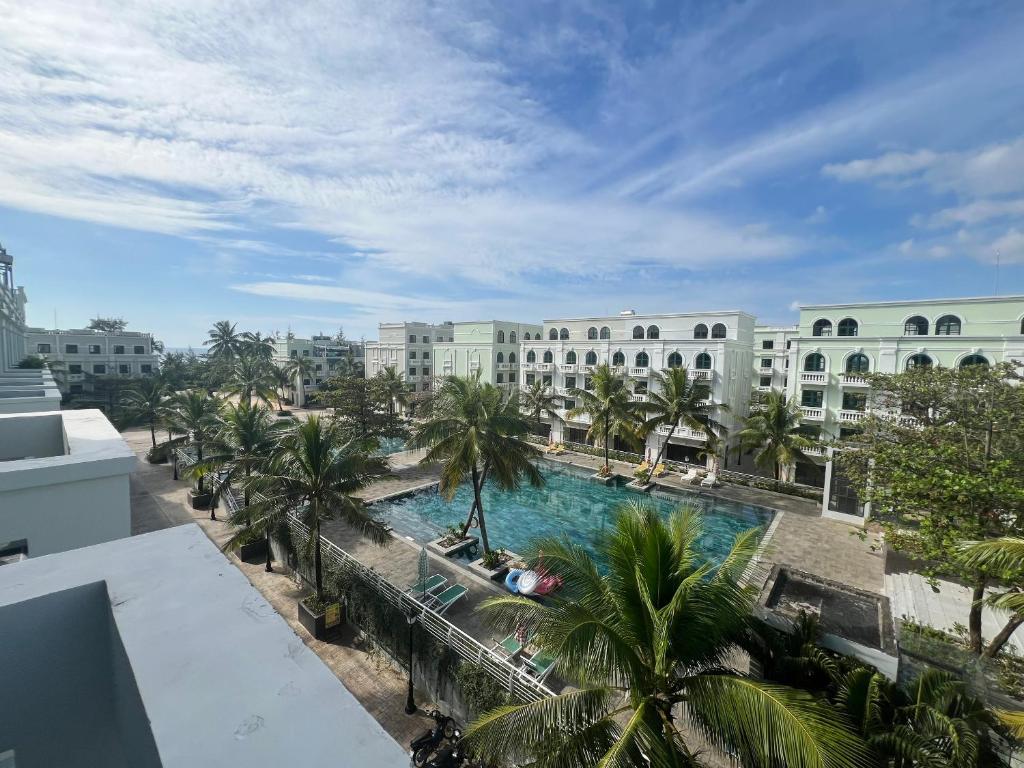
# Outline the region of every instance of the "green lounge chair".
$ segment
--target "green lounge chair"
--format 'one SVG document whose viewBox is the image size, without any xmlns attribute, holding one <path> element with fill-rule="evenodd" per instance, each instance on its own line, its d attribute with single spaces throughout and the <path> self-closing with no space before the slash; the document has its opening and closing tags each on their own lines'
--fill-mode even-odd
<svg viewBox="0 0 1024 768">
<path fill-rule="evenodd" d="M 445 613 L 450 607 L 467 593 L 468 589 L 462 585 L 454 584 L 443 591 L 430 597 L 427 602 L 427 606 L 439 614 Z"/>
<path fill-rule="evenodd" d="M 524 664 L 527 670 L 538 682 L 542 683 L 554 668 L 557 658 L 541 651 L 533 656 L 524 660 Z"/>
<path fill-rule="evenodd" d="M 519 642 L 514 634 L 510 634 L 502 640 L 494 645 L 492 650 L 504 656 L 510 660 L 520 654 L 523 650 L 523 645 Z"/>
<path fill-rule="evenodd" d="M 433 574 L 424 581 L 418 582 L 407 587 L 406 593 L 414 597 L 417 595 L 423 596 L 424 594 L 429 595 L 441 588 L 447 583 L 447 578 L 439 574 Z"/>
</svg>

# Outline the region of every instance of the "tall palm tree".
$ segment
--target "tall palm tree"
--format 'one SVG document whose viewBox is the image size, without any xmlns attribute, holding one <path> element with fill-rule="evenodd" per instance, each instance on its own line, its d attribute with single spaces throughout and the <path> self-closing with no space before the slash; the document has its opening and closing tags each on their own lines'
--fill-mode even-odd
<svg viewBox="0 0 1024 768">
<path fill-rule="evenodd" d="M 244 345 L 244 334 L 236 330 L 236 324 L 223 320 L 215 323 L 208 333 L 209 337 L 203 344 L 209 347 L 209 358 L 231 360 L 242 352 Z"/>
<path fill-rule="evenodd" d="M 217 470 L 221 472 L 221 482 L 214 491 L 215 499 L 219 497 L 223 489 L 237 482 L 243 487 L 244 505 L 250 504 L 251 492 L 248 481 L 252 474 L 265 468 L 271 460 L 285 434 L 287 425 L 273 419 L 270 411 L 261 405 L 243 401 L 238 404 L 226 403 L 222 408 L 217 427 L 208 444 L 203 466 L 207 472 Z"/>
<path fill-rule="evenodd" d="M 296 397 L 296 405 L 300 405 L 304 395 L 304 380 L 312 378 L 315 370 L 313 361 L 309 358 L 300 355 L 292 358 L 285 364 L 285 368 L 291 380 L 290 386 L 294 388 L 297 393 L 301 393 L 303 397 Z"/>
<path fill-rule="evenodd" d="M 580 405 L 568 411 L 567 418 L 573 418 L 584 414 L 590 417 L 591 424 L 586 438 L 596 445 L 603 445 L 605 472 L 609 469 L 609 446 L 616 436 L 638 445 L 637 429 L 639 425 L 639 403 L 634 403 L 622 377 L 614 373 L 606 362 L 596 367 L 592 377 L 592 391 L 578 388 L 570 388 L 569 396 L 580 401 Z"/>
<path fill-rule="evenodd" d="M 439 490 L 449 501 L 464 481 L 471 480 L 474 501 L 462 530 L 464 535 L 475 518 L 479 525 L 484 554 L 490 552 L 482 495 L 485 483 L 491 478 L 501 490 L 516 490 L 524 478 L 535 487 L 543 485 L 543 477 L 532 461 L 540 455 L 538 450 L 522 438 L 530 428 L 522 414 L 517 393 L 507 398 L 492 384 L 481 382 L 479 375 L 466 378 L 454 376 L 445 377 L 432 400 L 429 416 L 416 430 L 411 441 L 414 447 L 428 449 L 421 464 L 442 463 Z"/>
<path fill-rule="evenodd" d="M 204 448 L 218 427 L 218 417 L 221 401 L 202 390 L 187 390 L 175 394 L 165 404 L 164 417 L 173 431 L 185 434 L 187 443 L 196 449 L 197 467 L 201 467 L 204 456 Z M 197 484 L 196 490 L 201 495 L 205 492 L 204 487 L 205 472 L 201 470 L 195 473 Z M 215 519 L 215 508 L 211 506 L 211 519 Z"/>
<path fill-rule="evenodd" d="M 502 631 L 533 630 L 532 642 L 540 651 L 557 659 L 555 670 L 573 687 L 560 694 L 529 703 L 503 706 L 485 714 L 470 726 L 466 738 L 477 755 L 547 768 L 646 765 L 690 767 L 703 764 L 689 738 L 695 731 L 746 766 L 855 767 L 872 765 L 867 749 L 835 709 L 806 692 L 749 677 L 728 667 L 731 650 L 750 619 L 756 593 L 738 580 L 758 547 L 756 529 L 738 535 L 729 554 L 716 567 L 698 554 L 703 521 L 697 513 L 680 507 L 667 522 L 646 502 L 632 502 L 620 510 L 610 531 L 599 541 L 599 555 L 607 572 L 578 544 L 565 537 L 535 542 L 547 569 L 565 581 L 561 592 L 541 603 L 519 596 L 491 597 L 480 606 L 487 620 Z"/>
<path fill-rule="evenodd" d="M 379 545 L 391 541 L 386 526 L 370 514 L 363 502 L 353 495 L 387 471 L 386 459 L 369 455 L 367 441 L 356 439 L 344 441 L 336 425 L 313 414 L 308 420 L 294 427 L 281 443 L 281 447 L 266 471 L 252 481 L 252 485 L 264 498 L 251 506 L 253 516 L 271 515 L 273 507 L 295 512 L 310 530 L 309 545 L 313 553 L 316 596 L 319 601 L 323 599 L 321 540 L 321 523 L 337 517 L 358 528 Z"/>
<path fill-rule="evenodd" d="M 269 405 L 271 400 L 275 395 L 270 370 L 272 364 L 265 360 L 246 352 L 235 359 L 231 369 L 230 378 L 222 390 L 226 394 L 238 395 L 241 402 L 249 402 L 254 395 L 258 400 Z"/>
<path fill-rule="evenodd" d="M 393 415 L 399 407 L 407 407 L 409 400 L 409 393 L 408 386 L 404 379 L 404 374 L 396 370 L 395 366 L 386 366 L 376 376 L 382 391 L 387 399 L 387 406 L 389 415 Z"/>
<path fill-rule="evenodd" d="M 283 412 L 283 398 L 287 396 L 287 391 L 292 385 L 293 377 L 286 367 L 273 364 L 268 369 L 268 377 L 273 388 L 274 395 L 277 402 L 278 410 Z"/>
<path fill-rule="evenodd" d="M 690 379 L 686 367 L 664 369 L 656 374 L 660 389 L 649 393 L 647 402 L 641 405 L 647 416 L 640 429 L 640 433 L 644 438 L 662 426 L 669 426 L 669 433 L 659 448 L 656 459 L 647 475 L 647 482 L 651 481 L 655 469 L 662 459 L 673 435 L 680 425 L 710 433 L 719 426 L 712 416 L 714 406 L 710 405 L 711 389 L 705 381 L 698 379 Z"/>
<path fill-rule="evenodd" d="M 775 480 L 782 480 L 799 459 L 808 460 L 804 450 L 814 447 L 814 441 L 801 432 L 801 411 L 794 399 L 787 399 L 784 393 L 773 391 L 766 395 L 761 408 L 744 419 L 744 425 L 738 436 L 742 450 L 755 450 L 755 465 L 761 469 L 771 466 Z"/>
<path fill-rule="evenodd" d="M 545 387 L 541 381 L 535 381 L 534 383 L 520 390 L 519 395 L 521 407 L 539 429 L 542 425 L 542 417 L 546 416 L 554 420 L 563 421 L 557 410 L 563 402 L 563 398 L 555 393 L 551 387 Z"/>
<path fill-rule="evenodd" d="M 156 445 L 155 431 L 157 423 L 161 420 L 165 401 L 169 392 L 167 385 L 161 376 L 136 380 L 132 389 L 128 390 L 122 397 L 122 403 L 131 418 L 144 420 L 150 428 L 152 445 L 155 449 Z"/>
<path fill-rule="evenodd" d="M 893 768 L 914 768 L 918 766 L 934 766 L 954 768 L 985 768 L 1006 765 L 994 747 L 990 734 L 998 721 L 996 713 L 986 708 L 983 702 L 967 693 L 965 684 L 950 673 L 930 668 L 905 687 L 899 686 L 874 669 L 862 667 L 851 671 L 842 681 L 835 699 L 838 707 L 858 729 L 861 735 L 876 753 L 882 765 Z"/>
<path fill-rule="evenodd" d="M 245 353 L 253 356 L 261 360 L 268 362 L 272 359 L 275 352 L 274 341 L 270 336 L 265 337 L 258 331 L 256 332 L 244 332 L 242 335 L 242 349 Z"/>
<path fill-rule="evenodd" d="M 982 656 L 988 658 L 996 656 L 1012 635 L 1024 622 L 1024 538 L 1003 537 L 970 543 L 963 548 L 962 556 L 965 567 L 988 573 L 1007 584 L 1007 590 L 990 594 L 987 602 L 991 607 L 1010 613 L 1010 618 L 985 649 Z"/>
</svg>

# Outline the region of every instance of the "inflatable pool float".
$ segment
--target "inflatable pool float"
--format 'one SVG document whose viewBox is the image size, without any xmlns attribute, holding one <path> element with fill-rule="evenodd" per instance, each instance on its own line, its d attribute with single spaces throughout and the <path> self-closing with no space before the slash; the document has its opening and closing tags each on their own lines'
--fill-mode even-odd
<svg viewBox="0 0 1024 768">
<path fill-rule="evenodd" d="M 510 569 L 505 579 L 505 586 L 511 593 L 516 594 L 519 592 L 519 583 L 520 578 L 524 572 L 522 569 Z"/>
<path fill-rule="evenodd" d="M 524 595 L 531 595 L 535 590 L 541 578 L 540 574 L 532 570 L 522 572 L 518 579 L 518 593 Z"/>
</svg>

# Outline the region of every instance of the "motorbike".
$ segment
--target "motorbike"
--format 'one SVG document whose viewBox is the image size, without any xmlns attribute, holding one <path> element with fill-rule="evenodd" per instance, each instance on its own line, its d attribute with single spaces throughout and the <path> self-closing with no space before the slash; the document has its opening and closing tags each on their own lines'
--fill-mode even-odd
<svg viewBox="0 0 1024 768">
<path fill-rule="evenodd" d="M 431 755 L 443 741 L 453 739 L 457 731 L 455 721 L 451 718 L 436 710 L 431 710 L 428 714 L 435 722 L 434 727 L 426 731 L 410 743 L 414 764 L 419 767 L 424 766 Z"/>
<path fill-rule="evenodd" d="M 488 768 L 484 762 L 473 758 L 467 753 L 460 733 L 457 729 L 449 742 L 440 747 L 428 761 L 424 764 L 423 768 Z"/>
</svg>

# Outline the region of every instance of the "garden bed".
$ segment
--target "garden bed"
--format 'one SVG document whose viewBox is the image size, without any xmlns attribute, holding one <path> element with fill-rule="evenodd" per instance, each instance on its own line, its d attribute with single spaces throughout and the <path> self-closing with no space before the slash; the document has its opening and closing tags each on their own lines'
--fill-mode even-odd
<svg viewBox="0 0 1024 768">
<path fill-rule="evenodd" d="M 499 580 L 504 578 L 512 563 L 522 560 L 520 556 L 513 552 L 502 550 L 495 550 L 491 553 L 495 555 L 497 561 L 493 568 L 487 567 L 484 563 L 484 559 L 482 558 L 472 561 L 468 567 L 470 571 L 481 577 L 491 580 Z"/>
<path fill-rule="evenodd" d="M 453 540 L 453 537 L 447 536 L 443 536 L 439 538 L 431 541 L 426 544 L 426 548 L 445 557 L 451 557 L 465 551 L 478 546 L 478 537 L 474 536 L 467 536 L 459 540 Z"/>
<path fill-rule="evenodd" d="M 298 601 L 298 619 L 301 625 L 316 639 L 321 640 L 328 639 L 336 633 L 342 624 L 342 613 L 341 604 L 336 602 L 319 605 L 315 597 L 311 596 Z"/>
</svg>

